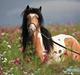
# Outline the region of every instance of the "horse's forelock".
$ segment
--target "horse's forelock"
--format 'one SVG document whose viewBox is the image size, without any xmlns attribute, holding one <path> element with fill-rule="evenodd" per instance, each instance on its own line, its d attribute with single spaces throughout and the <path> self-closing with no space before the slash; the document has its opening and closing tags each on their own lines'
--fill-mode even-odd
<svg viewBox="0 0 80 75">
<path fill-rule="evenodd" d="M 43 18 L 42 14 L 40 9 L 36 8 L 28 8 L 30 9 L 25 9 L 22 13 L 24 20 L 26 20 L 25 22 L 27 22 L 27 20 L 25 19 L 27 19 L 26 16 L 31 13 L 37 14 L 39 17 L 39 21 L 40 25 L 42 25 L 44 21 Z"/>
</svg>

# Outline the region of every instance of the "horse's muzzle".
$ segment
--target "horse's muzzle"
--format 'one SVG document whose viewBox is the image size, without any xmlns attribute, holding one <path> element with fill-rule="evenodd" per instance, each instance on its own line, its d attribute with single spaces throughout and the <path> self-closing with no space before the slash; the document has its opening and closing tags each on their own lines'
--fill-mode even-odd
<svg viewBox="0 0 80 75">
<path fill-rule="evenodd" d="M 35 24 L 30 24 L 29 26 L 29 30 L 27 30 L 31 33 L 34 33 L 32 32 L 36 31 L 36 27 Z"/>
</svg>

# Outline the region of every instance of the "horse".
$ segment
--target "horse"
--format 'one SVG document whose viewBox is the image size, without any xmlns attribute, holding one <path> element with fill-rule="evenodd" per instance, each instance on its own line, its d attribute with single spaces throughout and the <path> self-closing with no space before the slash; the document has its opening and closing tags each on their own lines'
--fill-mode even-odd
<svg viewBox="0 0 80 75">
<path fill-rule="evenodd" d="M 53 50 L 50 52 L 50 58 L 52 58 L 50 61 L 53 61 L 53 60 L 57 62 L 60 62 L 66 60 L 67 58 L 69 58 L 69 57 L 72 58 L 73 60 L 78 61 L 80 62 L 80 45 L 79 42 L 72 36 L 71 35 L 66 35 L 66 34 L 59 34 L 52 37 L 52 40 L 53 40 L 59 44 L 70 49 L 73 50 L 73 51 L 69 51 L 70 50 L 64 49 L 64 48 L 54 43 L 54 47 Z M 75 51 L 73 52 L 73 51 Z M 76 53 L 75 53 L 76 52 Z"/>
<path fill-rule="evenodd" d="M 41 62 L 46 62 L 48 59 L 48 54 L 53 47 L 53 42 L 52 41 L 45 38 L 41 33 L 45 34 L 47 37 L 53 39 L 50 37 L 52 37 L 50 33 L 43 25 L 44 20 L 41 12 L 42 7 L 41 6 L 38 8 L 33 8 L 28 5 L 27 5 L 26 9 L 22 12 L 23 17 L 22 28 L 21 26 L 22 30 L 22 35 L 21 33 L 22 41 L 22 52 L 24 53 L 25 52 L 27 47 L 30 41 L 32 44 L 33 46 L 34 44 L 35 50 L 36 55 L 40 58 Z"/>
</svg>

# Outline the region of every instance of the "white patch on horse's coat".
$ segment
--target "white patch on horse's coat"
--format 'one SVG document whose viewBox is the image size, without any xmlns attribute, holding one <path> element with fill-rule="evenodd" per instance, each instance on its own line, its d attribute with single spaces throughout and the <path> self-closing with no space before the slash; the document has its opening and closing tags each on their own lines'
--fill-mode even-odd
<svg viewBox="0 0 80 75">
<path fill-rule="evenodd" d="M 58 43 L 64 46 L 65 46 L 64 39 L 67 37 L 63 34 L 62 34 L 52 37 L 53 40 Z M 54 50 L 55 48 L 54 52 L 55 50 L 58 54 L 59 52 L 60 49 L 61 51 L 61 55 L 63 53 L 65 49 L 60 46 L 56 44 L 54 44 Z"/>
<path fill-rule="evenodd" d="M 43 55 L 47 54 L 46 53 L 46 51 L 43 44 L 43 41 L 41 33 L 39 31 L 38 36 L 39 40 L 40 39 L 41 46 L 43 51 Z"/>
<path fill-rule="evenodd" d="M 38 15 L 33 13 L 29 14 L 31 18 L 36 17 L 34 16 L 38 17 Z"/>
<path fill-rule="evenodd" d="M 63 57 L 64 54 L 65 53 L 66 49 L 65 49 L 56 44 L 53 45 L 54 46 L 53 51 L 51 52 L 51 56 L 56 62 L 60 62 L 62 60 L 63 62 L 64 58 L 66 58 L 64 57 L 64 58 L 60 58 Z M 60 34 L 53 37 L 52 37 L 52 40 L 53 40 L 63 46 L 66 47 L 66 42 L 65 42 L 65 39 L 67 39 L 66 41 L 67 41 L 68 39 L 72 39 L 72 41 L 74 41 L 77 44 L 75 45 L 74 49 L 78 50 L 76 48 L 77 46 L 76 45 L 79 45 L 78 41 L 73 37 L 71 35 Z M 73 58 L 75 58 L 74 56 Z M 72 43 L 72 44 L 74 44 Z M 60 50 L 62 50 L 60 51 Z M 75 56 L 75 55 L 74 55 Z"/>
<path fill-rule="evenodd" d="M 35 25 L 34 24 L 30 24 L 29 30 L 35 31 L 36 29 Z"/>
<path fill-rule="evenodd" d="M 54 57 L 55 61 L 59 62 L 57 61 L 60 61 L 60 57 L 63 53 L 64 55 L 65 49 L 60 46 L 56 44 L 54 44 L 54 48 L 53 52 L 54 50 L 53 55 L 53 59 Z M 61 45 L 65 47 L 65 42 L 63 41 L 67 38 L 73 38 L 69 35 L 61 34 L 57 35 L 53 37 L 52 36 L 52 40 L 53 40 Z M 58 51 L 62 50 L 61 51 L 61 52 Z"/>
</svg>

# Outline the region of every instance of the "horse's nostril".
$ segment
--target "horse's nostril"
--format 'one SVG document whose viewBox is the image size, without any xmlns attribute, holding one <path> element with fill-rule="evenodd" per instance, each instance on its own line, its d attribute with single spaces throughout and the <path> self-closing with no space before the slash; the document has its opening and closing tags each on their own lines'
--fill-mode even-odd
<svg viewBox="0 0 80 75">
<path fill-rule="evenodd" d="M 32 32 L 32 29 L 29 28 L 28 32 Z"/>
</svg>

